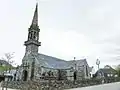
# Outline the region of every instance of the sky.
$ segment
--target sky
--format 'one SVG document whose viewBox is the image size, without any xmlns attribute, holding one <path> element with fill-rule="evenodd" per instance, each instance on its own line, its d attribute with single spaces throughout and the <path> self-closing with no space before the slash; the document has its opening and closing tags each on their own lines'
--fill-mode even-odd
<svg viewBox="0 0 120 90">
<path fill-rule="evenodd" d="M 39 53 L 42 53 L 51 56 L 63 59 L 68 61 L 73 60 L 75 56 L 77 61 L 78 60 L 85 58 L 87 59 L 89 66 L 92 66 L 97 67 L 96 64 L 96 60 L 99 59 L 100 61 L 100 67 L 103 67 L 105 65 L 112 65 L 112 66 L 120 64 L 120 4 L 119 6 L 120 0 L 37 0 L 38 4 L 39 19 L 40 35 L 39 39 L 41 43 L 41 45 L 39 48 Z M 1 0 L 0 7 L 1 14 L 0 15 L 0 58 L 4 57 L 4 54 L 7 53 L 11 52 L 15 52 L 13 60 L 15 60 L 16 64 L 21 64 L 23 56 L 24 56 L 25 52 L 25 47 L 23 42 L 27 40 L 28 28 L 30 27 L 32 20 L 35 8 L 36 2 L 36 0 Z"/>
</svg>

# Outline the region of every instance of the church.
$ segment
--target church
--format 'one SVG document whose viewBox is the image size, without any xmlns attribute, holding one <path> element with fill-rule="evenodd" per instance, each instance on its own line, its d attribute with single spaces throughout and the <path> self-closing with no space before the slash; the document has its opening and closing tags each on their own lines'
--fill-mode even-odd
<svg viewBox="0 0 120 90">
<path fill-rule="evenodd" d="M 19 74 L 18 76 L 19 80 L 27 81 L 30 80 L 39 80 L 52 79 L 63 80 L 65 79 L 70 80 L 74 80 L 84 78 L 90 78 L 90 68 L 88 64 L 86 59 L 78 60 L 70 60 L 68 61 L 64 60 L 54 57 L 39 53 L 38 52 L 39 46 L 41 46 L 41 42 L 39 42 L 39 37 L 40 29 L 38 25 L 38 4 L 36 4 L 36 9 L 35 7 L 34 15 L 32 21 L 32 22 L 29 29 L 28 30 L 28 36 L 27 41 L 24 42 L 25 48 L 26 46 L 25 54 L 22 60 L 22 64 L 20 68 L 19 69 Z"/>
</svg>

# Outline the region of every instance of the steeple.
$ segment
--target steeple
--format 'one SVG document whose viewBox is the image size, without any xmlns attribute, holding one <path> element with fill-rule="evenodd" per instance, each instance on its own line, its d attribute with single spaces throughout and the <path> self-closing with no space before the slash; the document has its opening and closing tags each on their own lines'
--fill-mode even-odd
<svg viewBox="0 0 120 90">
<path fill-rule="evenodd" d="M 25 80 L 32 80 L 34 78 L 35 70 L 37 70 L 33 67 L 35 67 L 35 58 L 33 56 L 38 54 L 38 50 L 40 45 L 41 45 L 41 42 L 39 42 L 39 34 L 40 30 L 38 24 L 38 4 L 36 4 L 36 9 L 35 7 L 34 15 L 32 21 L 32 22 L 29 29 L 28 30 L 28 37 L 27 41 L 24 42 L 24 44 L 26 47 L 25 54 L 22 60 L 22 65 L 24 66 L 23 69 L 24 73 L 23 71 L 23 78 L 22 76 L 23 80 L 27 81 Z M 25 67 L 26 66 L 28 67 Z"/>
<path fill-rule="evenodd" d="M 36 3 L 36 7 L 34 13 L 34 14 L 31 25 L 28 31 L 28 40 L 24 42 L 26 43 L 24 44 L 26 47 L 26 53 L 30 52 L 33 53 L 38 53 L 38 48 L 41 44 L 41 42 L 39 42 L 39 34 L 40 30 L 38 24 L 38 3 Z"/>
<path fill-rule="evenodd" d="M 38 3 L 36 3 L 36 6 L 33 18 L 31 26 L 33 25 L 34 26 L 38 26 Z"/>
</svg>

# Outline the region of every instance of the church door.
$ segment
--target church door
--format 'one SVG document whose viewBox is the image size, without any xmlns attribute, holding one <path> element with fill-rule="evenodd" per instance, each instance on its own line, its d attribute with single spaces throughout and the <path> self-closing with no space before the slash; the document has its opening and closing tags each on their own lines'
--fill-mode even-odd
<svg viewBox="0 0 120 90">
<path fill-rule="evenodd" d="M 23 72 L 23 81 L 27 81 L 28 72 L 25 70 Z"/>
<path fill-rule="evenodd" d="M 74 80 L 78 79 L 77 78 L 77 72 L 75 70 L 74 75 Z"/>
</svg>

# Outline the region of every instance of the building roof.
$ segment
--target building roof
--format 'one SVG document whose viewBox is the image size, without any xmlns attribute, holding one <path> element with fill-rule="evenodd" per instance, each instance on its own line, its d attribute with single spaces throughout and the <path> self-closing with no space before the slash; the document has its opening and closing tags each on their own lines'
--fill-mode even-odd
<svg viewBox="0 0 120 90">
<path fill-rule="evenodd" d="M 78 60 L 74 60 L 76 61 L 72 60 L 68 61 L 54 57 L 39 53 L 40 54 L 35 55 L 36 62 L 41 66 L 52 68 L 64 69 L 72 67 L 74 67 L 75 63 L 78 65 L 78 63 L 80 67 L 81 66 L 85 65 L 85 62 L 87 65 L 87 63 L 86 59 Z"/>
<path fill-rule="evenodd" d="M 115 74 L 118 72 L 116 70 L 109 66 L 105 66 L 104 68 L 98 70 L 97 73 L 99 72 L 103 72 L 105 74 L 112 74 L 110 73 Z"/>
<path fill-rule="evenodd" d="M 100 71 L 102 71 L 104 73 L 111 74 L 109 73 L 114 73 L 114 74 L 118 72 L 113 69 L 100 69 Z"/>
</svg>

